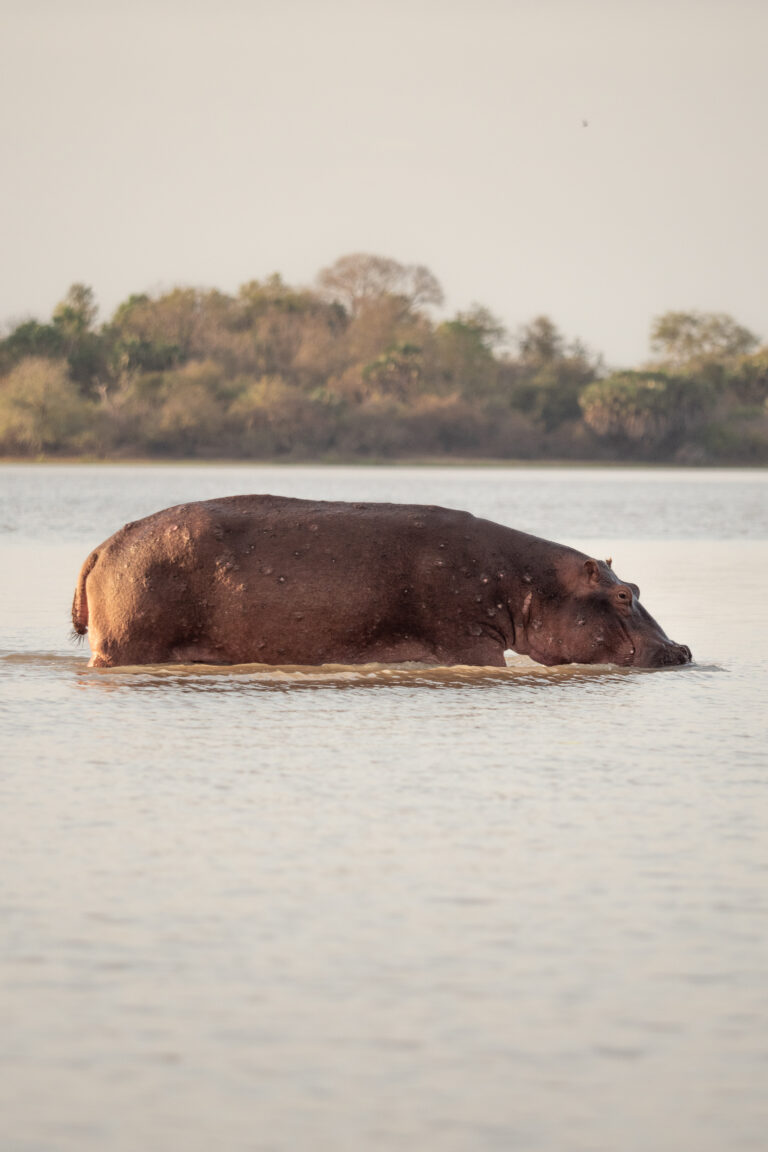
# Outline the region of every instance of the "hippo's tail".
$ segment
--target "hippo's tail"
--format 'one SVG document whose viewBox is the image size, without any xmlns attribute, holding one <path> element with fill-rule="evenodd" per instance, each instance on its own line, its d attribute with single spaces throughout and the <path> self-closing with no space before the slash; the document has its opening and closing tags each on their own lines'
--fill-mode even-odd
<svg viewBox="0 0 768 1152">
<path fill-rule="evenodd" d="M 86 587 L 86 581 L 89 574 L 98 560 L 98 552 L 92 552 L 84 563 L 80 572 L 73 600 L 72 611 L 72 619 L 73 627 L 76 638 L 83 637 L 88 629 L 89 614 Z"/>
</svg>

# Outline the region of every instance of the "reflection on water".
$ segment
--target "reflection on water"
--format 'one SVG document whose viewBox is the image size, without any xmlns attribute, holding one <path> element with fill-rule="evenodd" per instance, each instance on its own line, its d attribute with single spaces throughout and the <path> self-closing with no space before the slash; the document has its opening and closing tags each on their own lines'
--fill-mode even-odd
<svg viewBox="0 0 768 1152">
<path fill-rule="evenodd" d="M 408 669 L 396 667 L 379 667 L 269 668 L 262 666 L 243 666 L 224 674 L 192 668 L 154 670 L 150 672 L 143 668 L 121 669 L 96 683 L 89 678 L 88 685 L 112 690 L 119 686 L 130 689 L 153 688 L 172 685 L 181 690 L 208 693 L 254 690 L 265 691 L 331 690 L 403 688 L 412 690 L 471 689 L 482 691 L 493 685 L 512 685 L 525 683 L 526 687 L 583 682 L 595 673 L 569 670 L 560 675 L 544 669 L 528 670 L 485 668 Z M 603 677 L 613 675 L 604 671 Z"/>
<path fill-rule="evenodd" d="M 569 541 L 613 559 L 669 633 L 692 647 L 697 664 L 656 671 L 592 666 L 545 669 L 513 655 L 507 669 L 378 666 L 87 669 L 88 651 L 69 642 L 69 612 L 75 576 L 88 548 L 126 519 L 220 484 L 222 469 L 127 469 L 93 470 L 16 469 L 7 485 L 0 587 L 0 1112 L 4 1152 L 133 1152 L 137 1148 L 289 1152 L 305 1149 L 538 1149 L 544 1152 L 667 1152 L 762 1148 L 768 1124 L 765 1084 L 768 795 L 766 680 L 768 531 L 759 528 L 764 481 L 745 475 L 547 473 L 536 480 L 505 470 L 399 474 L 391 470 L 273 470 L 265 479 L 275 491 L 384 498 L 426 497 L 449 505 L 513 511 L 507 521 L 558 538 L 557 522 L 570 517 Z M 631 494 L 631 530 L 620 533 L 618 506 Z M 231 470 L 232 488 L 247 490 L 252 469 Z"/>
<path fill-rule="evenodd" d="M 546 667 L 514 653 L 507 653 L 507 667 L 439 666 L 410 662 L 398 664 L 328 664 L 316 666 L 250 664 L 224 665 L 187 664 L 124 666 L 113 668 L 88 668 L 86 659 L 54 653 L 31 652 L 1 655 L 0 662 L 33 673 L 48 669 L 76 675 L 81 686 L 107 690 L 153 687 L 211 692 L 246 690 L 250 687 L 268 690 L 370 688 L 475 688 L 481 690 L 491 685 L 562 686 L 609 682 L 635 676 L 691 674 L 693 670 L 707 673 L 724 671 L 716 665 L 669 666 L 657 669 L 627 667 L 615 665 L 569 665 Z"/>
</svg>

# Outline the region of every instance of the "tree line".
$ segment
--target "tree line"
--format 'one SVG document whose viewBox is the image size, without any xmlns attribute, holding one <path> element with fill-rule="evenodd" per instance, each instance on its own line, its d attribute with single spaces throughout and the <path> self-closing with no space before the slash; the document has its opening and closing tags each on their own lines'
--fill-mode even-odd
<svg viewBox="0 0 768 1152">
<path fill-rule="evenodd" d="M 611 370 L 579 341 L 569 342 L 548 316 L 536 316 L 511 336 L 486 308 L 477 305 L 446 320 L 435 317 L 444 293 L 428 268 L 368 254 L 351 254 L 322 270 L 311 288 L 292 288 L 278 275 L 244 284 L 235 295 L 190 288 L 129 296 L 102 325 L 92 288 L 74 284 L 45 323 L 32 319 L 13 325 L 0 342 L 0 454 L 23 457 L 87 455 L 102 458 L 382 459 L 415 456 L 749 463 L 768 463 L 768 346 L 727 314 L 670 311 L 652 321 L 649 362 L 635 369 Z"/>
</svg>

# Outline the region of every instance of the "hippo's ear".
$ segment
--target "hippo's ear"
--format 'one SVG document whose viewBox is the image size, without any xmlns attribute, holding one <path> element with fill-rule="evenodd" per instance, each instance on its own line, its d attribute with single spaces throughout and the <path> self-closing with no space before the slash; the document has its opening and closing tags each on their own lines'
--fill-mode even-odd
<svg viewBox="0 0 768 1152">
<path fill-rule="evenodd" d="M 584 572 L 587 579 L 590 584 L 596 584 L 600 582 L 600 571 L 598 563 L 596 560 L 589 558 L 584 563 Z"/>
</svg>

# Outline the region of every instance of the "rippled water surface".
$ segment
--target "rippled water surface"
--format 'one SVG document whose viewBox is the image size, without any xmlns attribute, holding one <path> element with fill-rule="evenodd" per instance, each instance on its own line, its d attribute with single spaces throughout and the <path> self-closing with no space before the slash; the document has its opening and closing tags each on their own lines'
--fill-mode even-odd
<svg viewBox="0 0 768 1152">
<path fill-rule="evenodd" d="M 768 474 L 757 472 L 467 469 L 0 466 L 0 1146 L 3 1152 L 80 1152 L 401 1149 L 590 1151 L 764 1149 L 768 1127 Z M 671 636 L 693 648 L 695 665 L 652 672 L 602 668 L 543 669 L 511 655 L 508 670 L 361 667 L 87 670 L 87 651 L 69 640 L 69 608 L 78 570 L 89 551 L 123 523 L 179 501 L 253 490 L 322 498 L 404 500 L 452 505 L 613 559 L 618 574 L 641 585 L 645 602 Z"/>
</svg>

